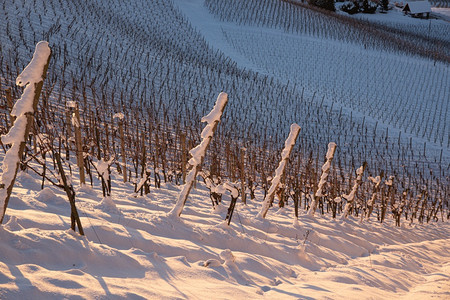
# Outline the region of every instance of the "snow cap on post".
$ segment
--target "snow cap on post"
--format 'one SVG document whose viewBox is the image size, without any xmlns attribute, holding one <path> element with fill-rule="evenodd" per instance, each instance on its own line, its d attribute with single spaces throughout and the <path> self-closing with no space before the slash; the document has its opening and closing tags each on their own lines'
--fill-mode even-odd
<svg viewBox="0 0 450 300">
<path fill-rule="evenodd" d="M 299 132 L 301 128 L 298 124 L 294 123 L 290 125 L 290 133 L 288 137 L 285 142 L 285 149 L 283 149 L 282 157 L 284 158 L 285 157 L 287 153 L 285 151 L 289 150 L 287 149 L 294 146 Z"/>
<path fill-rule="evenodd" d="M 209 124 L 216 122 L 214 121 L 220 122 L 220 118 L 222 114 L 224 107 L 228 101 L 228 97 L 227 93 L 223 92 L 221 92 L 218 96 L 214 107 L 207 116 L 202 117 L 201 122 L 205 122 Z"/>
<path fill-rule="evenodd" d="M 319 199 L 321 197 L 325 196 L 322 192 L 327 180 L 330 170 L 331 165 L 334 155 L 336 149 L 336 145 L 333 141 L 328 144 L 328 149 L 326 155 L 326 160 L 321 169 L 322 170 L 322 174 L 320 178 L 320 180 L 317 187 L 317 190 L 312 200 L 308 213 L 310 216 L 314 216 L 316 210 L 318 205 Z"/>
<path fill-rule="evenodd" d="M 34 54 L 32 59 L 30 62 L 16 79 L 16 85 L 23 87 L 30 83 L 36 83 L 43 80 L 42 75 L 43 77 L 42 71 L 47 62 L 51 52 L 47 41 L 40 41 L 36 46 Z"/>
<path fill-rule="evenodd" d="M 122 113 L 116 113 L 113 115 L 113 119 L 117 119 L 122 120 L 124 119 L 124 114 Z"/>
<path fill-rule="evenodd" d="M 18 117 L 23 114 L 35 112 L 33 107 L 35 91 L 35 84 L 43 80 L 43 70 L 48 61 L 51 51 L 47 42 L 40 41 L 37 45 L 31 61 L 30 62 L 16 79 L 16 85 L 20 86 L 25 88 L 20 99 L 16 103 L 12 109 L 11 114 L 13 116 Z"/>
<path fill-rule="evenodd" d="M 194 148 L 189 151 L 192 157 L 189 161 L 189 164 L 193 166 L 201 163 L 205 154 L 210 141 L 214 133 L 215 127 L 219 122 L 226 104 L 228 100 L 228 95 L 222 91 L 219 95 L 213 108 L 207 116 L 202 117 L 201 122 L 206 122 L 207 124 L 204 128 L 201 133 L 201 143 Z"/>
<path fill-rule="evenodd" d="M 66 103 L 66 107 L 71 108 L 76 108 L 77 106 L 77 102 L 75 101 L 67 101 Z"/>
<path fill-rule="evenodd" d="M 345 219 L 348 217 L 351 207 L 353 204 L 358 188 L 361 184 L 364 171 L 367 165 L 367 162 L 363 162 L 362 166 L 357 169 L 356 171 L 357 177 L 350 193 L 341 197 L 346 198 L 347 202 L 344 208 L 344 211 L 342 216 L 341 219 Z"/>
<path fill-rule="evenodd" d="M 336 143 L 332 142 L 331 141 L 328 145 L 328 150 L 326 155 L 326 159 L 329 160 L 333 158 L 336 147 L 337 146 Z"/>
</svg>

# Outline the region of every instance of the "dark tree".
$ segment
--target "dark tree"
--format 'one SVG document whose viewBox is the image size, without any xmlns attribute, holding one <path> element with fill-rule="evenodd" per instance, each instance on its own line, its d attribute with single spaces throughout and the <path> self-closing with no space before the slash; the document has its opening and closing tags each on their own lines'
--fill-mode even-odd
<svg viewBox="0 0 450 300">
<path fill-rule="evenodd" d="M 356 1 L 352 2 L 349 2 L 341 6 L 341 10 L 347 13 L 352 15 L 357 13 L 361 11 L 360 10 L 359 3 Z"/>
<path fill-rule="evenodd" d="M 380 4 L 381 10 L 381 12 L 387 12 L 388 10 L 389 0 L 381 0 Z"/>
<path fill-rule="evenodd" d="M 363 0 L 362 9 L 361 11 L 364 13 L 375 13 L 377 6 L 371 1 L 367 0 Z"/>
<path fill-rule="evenodd" d="M 335 7 L 335 1 L 333 0 L 308 0 L 309 5 L 313 5 L 333 12 L 336 10 Z"/>
</svg>

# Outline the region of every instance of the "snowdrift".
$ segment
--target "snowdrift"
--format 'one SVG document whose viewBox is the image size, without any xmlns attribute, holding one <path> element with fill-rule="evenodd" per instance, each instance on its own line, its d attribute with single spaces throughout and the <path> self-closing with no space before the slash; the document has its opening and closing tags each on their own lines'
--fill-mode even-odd
<svg viewBox="0 0 450 300">
<path fill-rule="evenodd" d="M 70 206 L 62 190 L 46 186 L 42 191 L 36 178 L 21 172 L 10 203 L 5 224 L 0 227 L 0 299 L 118 298 L 143 299 L 178 298 L 204 298 L 226 299 L 261 298 L 306 299 L 381 298 L 404 297 L 422 299 L 434 297 L 444 298 L 450 296 L 450 240 L 448 223 L 435 223 L 397 227 L 389 219 L 384 225 L 374 221 L 362 223 L 352 218 L 342 221 L 308 216 L 306 210 L 295 223 L 292 204 L 282 209 L 271 208 L 266 219 L 257 219 L 256 215 L 261 206 L 263 195 L 258 192 L 256 201 L 249 201 L 247 205 L 238 202 L 231 226 L 227 226 L 224 220 L 230 196 L 224 195 L 222 204 L 212 210 L 207 189 L 199 182 L 193 191 L 180 218 L 167 217 L 167 213 L 174 205 L 181 187 L 164 183 L 161 189 L 153 189 L 147 197 L 134 196 L 132 184 L 119 184 L 120 176 L 113 173 L 113 197 L 108 201 L 102 198 L 100 189 L 85 186 L 77 189 L 77 203 L 86 236 L 81 236 L 70 230 Z"/>
</svg>

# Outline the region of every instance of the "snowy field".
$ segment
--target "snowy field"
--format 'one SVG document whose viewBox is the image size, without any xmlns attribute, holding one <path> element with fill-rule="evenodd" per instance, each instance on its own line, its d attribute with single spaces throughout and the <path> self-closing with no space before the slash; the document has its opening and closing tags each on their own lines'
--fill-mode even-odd
<svg viewBox="0 0 450 300">
<path fill-rule="evenodd" d="M 402 56 L 380 51 L 368 51 L 360 46 L 353 46 L 328 40 L 285 34 L 281 32 L 268 32 L 242 28 L 230 29 L 226 28 L 224 33 L 228 41 L 243 55 L 249 58 L 254 64 L 278 77 L 295 82 L 312 90 L 317 90 L 331 102 L 335 101 L 361 114 L 367 115 L 393 127 L 426 139 L 440 145 L 446 145 L 448 141 L 449 124 L 447 115 L 450 93 L 450 74 L 448 65 L 417 58 L 411 60 Z M 316 70 L 311 72 L 306 70 Z"/>
<path fill-rule="evenodd" d="M 435 14 L 441 18 L 445 20 L 450 21 L 450 8 L 440 8 L 434 7 L 436 8 L 432 8 L 433 13 Z"/>
<path fill-rule="evenodd" d="M 119 298 L 136 299 L 265 299 L 445 299 L 450 297 L 450 223 L 404 224 L 398 229 L 390 220 L 381 226 L 375 219 L 362 223 L 353 218 L 343 221 L 309 217 L 301 213 L 298 224 L 294 222 L 292 205 L 283 209 L 271 208 L 265 221 L 254 217 L 260 208 L 263 195 L 257 192 L 257 199 L 244 206 L 239 201 L 230 227 L 223 221 L 231 198 L 225 194 L 222 204 L 213 211 L 207 190 L 202 183 L 194 190 L 180 219 L 167 218 L 166 214 L 175 203 L 180 187 L 168 184 L 159 189 L 152 189 L 148 197 L 134 196 L 132 184 L 118 184 L 121 177 L 113 173 L 112 200 L 102 198 L 100 189 L 88 187 L 77 188 L 77 204 L 86 236 L 82 237 L 70 230 L 70 207 L 62 190 L 47 186 L 40 191 L 40 182 L 28 174 L 20 173 L 4 226 L 0 227 L 0 299 L 115 299 Z"/>
<path fill-rule="evenodd" d="M 299 218 L 294 218 L 293 193 L 283 208 L 279 208 L 277 199 L 265 218 L 258 217 L 264 198 L 264 191 L 259 184 L 254 195 L 245 205 L 238 199 L 230 226 L 225 221 L 232 195 L 225 191 L 221 203 L 213 209 L 210 192 L 200 176 L 179 219 L 170 214 L 183 187 L 169 180 L 156 189 L 154 173 L 162 174 L 150 132 L 148 160 L 141 165 L 138 157 L 141 153 L 139 132 L 130 125 L 128 168 L 131 182 L 123 183 L 116 164 L 112 167 L 112 197 L 103 197 L 101 183 L 95 173 L 87 185 L 81 186 L 74 156 L 64 164 L 75 188 L 76 202 L 86 236 L 70 230 L 70 206 L 65 192 L 29 169 L 19 173 L 0 232 L 0 299 L 450 299 L 450 225 L 448 215 L 449 110 L 450 80 L 448 63 L 388 49 L 383 50 L 336 38 L 343 32 L 336 32 L 328 37 L 285 30 L 275 25 L 240 24 L 215 15 L 201 0 L 143 1 L 125 5 L 120 1 L 111 1 L 109 6 L 99 0 L 87 2 L 35 1 L 22 0 L 12 4 L 1 2 L 6 17 L 0 21 L 1 66 L 23 66 L 30 60 L 34 42 L 44 37 L 50 39 L 54 57 L 44 93 L 63 107 L 68 99 L 84 100 L 85 109 L 93 103 L 111 103 L 94 107 L 106 115 L 125 106 L 123 101 L 132 101 L 141 110 L 126 113 L 131 122 L 145 127 L 150 116 L 141 113 L 153 106 L 167 106 L 163 121 L 180 117 L 196 142 L 199 137 L 199 121 L 222 88 L 230 88 L 230 101 L 219 129 L 228 139 L 251 138 L 262 134 L 275 135 L 282 145 L 289 124 L 297 122 L 302 126 L 299 142 L 303 156 L 311 150 L 323 152 L 330 141 L 338 142 L 339 169 L 333 164 L 333 180 L 342 179 L 341 194 L 348 192 L 354 181 L 354 166 L 346 167 L 367 160 L 369 172 L 375 172 L 391 163 L 390 176 L 395 168 L 404 172 L 396 178 L 396 187 L 408 196 L 408 212 L 426 210 L 430 221 L 401 217 L 400 226 L 396 226 L 390 210 L 398 209 L 399 203 L 389 206 L 386 219 L 380 223 L 381 200 L 378 199 L 370 219 L 363 218 L 373 186 L 368 174 L 364 174 L 363 191 L 356 195 L 355 213 L 344 219 L 340 210 L 334 220 L 329 212 L 312 216 L 307 213 L 306 200 L 300 197 Z M 385 18 L 378 15 L 371 20 L 415 30 L 426 30 L 428 21 L 410 19 L 394 12 Z M 144 168 L 151 173 L 151 191 L 145 197 L 134 192 Z M 54 119 L 45 129 L 55 140 L 67 130 Z M 315 167 L 298 155 L 288 173 Z M 439 38 L 446 21 L 433 19 L 430 36 Z M 429 181 L 430 201 L 420 201 L 422 188 L 416 183 Z M 14 72 L 1 70 L 0 85 L 15 82 Z M 275 162 L 260 164 L 268 170 L 258 170 L 258 177 L 270 175 Z M 50 170 L 56 173 L 52 156 L 40 154 Z M 328 21 L 316 17 L 311 22 L 313 31 Z M 174 150 L 169 164 L 175 169 L 180 159 Z M 214 154 L 221 156 L 224 144 L 215 144 Z M 204 1 L 227 6 L 237 1 Z M 392 183 L 386 178 L 382 183 L 388 191 Z M 34 159 L 28 165 L 39 171 L 43 168 L 35 164 Z M 263 150 L 277 153 L 277 144 Z M 442 34 L 442 41 L 449 40 L 448 30 Z M 174 124 L 168 122 L 164 128 L 168 131 Z M 93 132 L 88 129 L 82 133 L 87 137 Z M 96 161 L 95 155 L 86 153 L 87 157 Z M 334 200 L 340 205 L 344 200 L 338 197 Z"/>
<path fill-rule="evenodd" d="M 330 102 L 336 103 L 357 113 L 374 119 L 394 129 L 428 141 L 439 146 L 448 148 L 449 138 L 449 117 L 447 113 L 450 95 L 450 70 L 447 63 L 441 63 L 423 58 L 407 56 L 389 51 L 367 49 L 365 44 L 347 43 L 318 36 L 293 33 L 286 33 L 286 30 L 261 26 L 238 26 L 232 22 L 225 22 L 213 24 L 207 11 L 202 5 L 202 1 L 191 0 L 189 1 L 175 1 L 195 27 L 201 31 L 211 45 L 218 47 L 242 66 L 292 82 L 312 93 L 316 92 Z M 357 14 L 356 17 L 388 24 L 401 25 L 404 30 L 412 26 L 411 33 L 415 30 L 449 28 L 443 20 L 424 20 L 411 18 L 394 9 L 387 14 Z M 442 39 L 448 39 L 448 33 L 437 33 Z"/>
</svg>

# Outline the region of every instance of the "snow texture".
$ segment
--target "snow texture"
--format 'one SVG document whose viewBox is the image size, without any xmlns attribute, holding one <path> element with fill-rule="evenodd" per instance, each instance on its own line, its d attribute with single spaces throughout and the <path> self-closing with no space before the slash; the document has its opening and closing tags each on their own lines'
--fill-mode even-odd
<svg viewBox="0 0 450 300">
<path fill-rule="evenodd" d="M 292 225 L 293 207 L 289 205 L 282 214 L 274 214 L 269 221 L 256 222 L 255 216 L 263 196 L 263 190 L 257 189 L 255 202 L 236 203 L 235 214 L 240 215 L 240 222 L 232 222 L 230 226 L 221 226 L 227 212 L 211 213 L 208 190 L 200 181 L 194 197 L 198 200 L 187 204 L 183 220 L 166 217 L 182 187 L 164 185 L 146 197 L 136 197 L 133 193 L 134 186 L 117 180 L 112 183 L 115 189 L 112 198 L 102 198 L 100 185 L 77 190 L 77 204 L 86 236 L 82 237 L 68 228 L 70 224 L 70 210 L 64 190 L 51 186 L 39 191 L 40 187 L 30 181 L 30 175 L 21 172 L 18 177 L 18 186 L 14 191 L 18 201 L 11 202 L 5 224 L 0 227 L 0 299 L 9 299 L 192 299 L 220 299 L 447 299 L 450 295 L 450 223 L 444 222 L 410 226 L 395 227 L 391 218 L 382 224 L 374 223 L 360 224 L 353 216 L 339 222 L 320 215 L 312 218 L 301 212 L 296 225 Z M 226 206 L 231 199 L 223 198 Z M 113 178 L 121 176 L 115 172 Z"/>
</svg>

